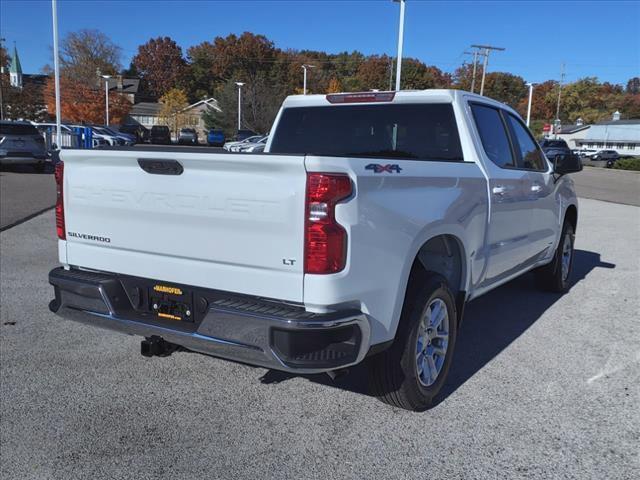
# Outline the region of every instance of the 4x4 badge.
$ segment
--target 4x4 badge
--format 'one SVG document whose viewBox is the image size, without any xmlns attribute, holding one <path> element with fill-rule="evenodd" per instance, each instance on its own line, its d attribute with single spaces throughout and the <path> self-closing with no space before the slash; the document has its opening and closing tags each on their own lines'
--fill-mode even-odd
<svg viewBox="0 0 640 480">
<path fill-rule="evenodd" d="M 388 164 L 384 165 L 380 164 L 369 164 L 364 168 L 367 170 L 373 170 L 375 174 L 382 173 L 400 173 L 403 169 L 397 164 Z"/>
</svg>

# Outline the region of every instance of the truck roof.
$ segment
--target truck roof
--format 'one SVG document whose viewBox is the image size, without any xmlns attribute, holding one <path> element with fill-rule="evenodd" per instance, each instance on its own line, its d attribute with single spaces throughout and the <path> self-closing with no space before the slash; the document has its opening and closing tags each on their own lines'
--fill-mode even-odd
<svg viewBox="0 0 640 480">
<path fill-rule="evenodd" d="M 282 108 L 293 107 L 328 106 L 331 105 L 352 105 L 355 103 L 333 103 L 328 100 L 330 96 L 367 95 L 375 96 L 377 94 L 384 94 L 394 93 L 393 99 L 380 101 L 359 101 L 354 104 L 387 103 L 425 103 L 438 102 L 455 103 L 463 98 L 471 99 L 487 103 L 491 103 L 513 111 L 510 107 L 487 97 L 462 90 L 454 89 L 430 89 L 426 90 L 404 90 L 395 92 L 383 91 L 351 92 L 345 92 L 329 94 L 292 95 L 285 98 Z"/>
</svg>

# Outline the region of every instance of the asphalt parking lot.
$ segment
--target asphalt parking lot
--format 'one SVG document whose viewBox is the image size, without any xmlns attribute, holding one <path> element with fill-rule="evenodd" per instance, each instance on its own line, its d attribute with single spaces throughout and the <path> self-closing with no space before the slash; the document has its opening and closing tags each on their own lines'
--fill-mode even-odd
<svg viewBox="0 0 640 480">
<path fill-rule="evenodd" d="M 50 208 L 55 204 L 56 196 L 56 189 L 51 166 L 44 173 L 37 173 L 29 166 L 14 166 L 10 168 L 4 168 L 0 173 L 0 230 L 3 230 L 32 217 Z"/>
<path fill-rule="evenodd" d="M 326 376 L 296 377 L 185 352 L 151 360 L 138 355 L 140 340 L 58 319 L 46 309 L 53 292 L 47 282 L 48 270 L 57 265 L 53 212 L 48 212 L 0 233 L 0 343 L 1 479 L 197 478 L 579 478 L 637 478 L 640 437 L 640 323 L 640 263 L 637 256 L 640 239 L 640 207 L 581 199 L 573 289 L 563 297 L 536 291 L 528 275 L 470 303 L 448 382 L 434 409 L 418 414 L 390 408 L 366 394 L 362 367 L 333 384 Z"/>
</svg>

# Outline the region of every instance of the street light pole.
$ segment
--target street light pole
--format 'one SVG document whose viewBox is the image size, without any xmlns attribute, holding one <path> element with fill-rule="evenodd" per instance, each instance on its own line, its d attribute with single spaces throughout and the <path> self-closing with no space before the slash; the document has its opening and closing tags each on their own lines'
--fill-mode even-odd
<svg viewBox="0 0 640 480">
<path fill-rule="evenodd" d="M 395 90 L 398 91 L 400 90 L 401 82 L 402 53 L 403 47 L 404 23 L 405 13 L 405 0 L 394 0 L 400 2 L 400 18 L 399 22 L 398 45 L 397 57 L 396 74 L 396 79 Z"/>
<path fill-rule="evenodd" d="M 113 77 L 110 75 L 101 75 L 103 76 L 101 77 L 105 79 L 105 125 L 109 127 L 109 79 Z"/>
<path fill-rule="evenodd" d="M 307 95 L 307 69 L 310 68 L 315 68 L 315 65 L 305 64 L 303 64 L 302 67 L 304 72 L 303 73 L 303 95 Z"/>
<path fill-rule="evenodd" d="M 529 86 L 529 95 L 528 102 L 527 115 L 526 124 L 528 128 L 530 125 L 531 110 L 532 106 L 532 101 L 533 89 L 534 83 L 530 82 L 526 84 Z"/>
<path fill-rule="evenodd" d="M 54 45 L 53 49 L 54 63 L 54 79 L 55 93 L 56 115 L 56 144 L 58 149 L 60 149 L 62 141 L 61 128 L 61 113 L 60 88 L 58 42 L 58 32 L 57 9 L 57 0 L 52 0 L 52 10 L 53 32 L 53 39 Z"/>
<path fill-rule="evenodd" d="M 238 87 L 238 131 L 242 130 L 241 129 L 241 96 L 242 86 L 245 84 L 242 82 L 235 82 Z"/>
</svg>

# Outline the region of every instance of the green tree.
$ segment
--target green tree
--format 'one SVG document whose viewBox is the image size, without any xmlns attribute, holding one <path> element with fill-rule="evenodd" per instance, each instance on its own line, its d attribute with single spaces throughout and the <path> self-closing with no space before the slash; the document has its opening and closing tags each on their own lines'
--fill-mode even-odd
<svg viewBox="0 0 640 480">
<path fill-rule="evenodd" d="M 207 106 L 205 110 L 202 112 L 201 117 L 204 123 L 205 129 L 209 130 L 216 128 L 220 128 L 222 124 L 222 116 L 221 112 L 210 106 Z"/>
<path fill-rule="evenodd" d="M 489 72 L 485 78 L 485 86 L 484 95 L 501 102 L 505 103 L 513 108 L 517 107 L 522 99 L 528 95 L 528 89 L 523 78 L 509 73 L 501 72 Z"/>
</svg>

